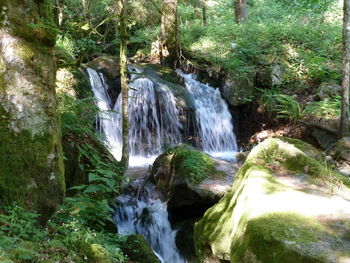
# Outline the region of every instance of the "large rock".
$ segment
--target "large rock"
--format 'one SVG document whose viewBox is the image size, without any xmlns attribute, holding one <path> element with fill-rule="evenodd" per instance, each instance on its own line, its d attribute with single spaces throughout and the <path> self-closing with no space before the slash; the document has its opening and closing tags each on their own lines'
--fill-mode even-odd
<svg viewBox="0 0 350 263">
<path fill-rule="evenodd" d="M 129 259 L 133 261 L 131 262 L 138 263 L 160 263 L 160 261 L 154 253 L 152 249 L 142 235 L 129 235 L 128 237 L 127 235 L 125 242 L 122 243 L 121 247 L 123 252 L 127 257 Z"/>
<path fill-rule="evenodd" d="M 253 82 L 253 78 L 254 77 L 249 74 L 246 75 L 248 76 L 237 76 L 232 73 L 228 73 L 227 75 L 226 73 L 224 84 L 222 88 L 222 97 L 232 106 L 237 106 L 241 105 L 246 104 L 251 101 L 253 94 L 254 85 Z"/>
<path fill-rule="evenodd" d="M 335 143 L 334 148 L 333 146 L 334 156 L 338 159 L 342 159 L 348 161 L 350 161 L 350 137 L 343 137 Z"/>
<path fill-rule="evenodd" d="M 233 262 L 252 263 L 291 262 L 295 263 L 308 262 L 328 262 L 341 263 L 350 262 L 350 192 L 349 187 L 335 188 L 337 181 L 346 180 L 339 175 L 335 174 L 311 156 L 313 152 L 307 151 L 308 145 L 299 141 L 287 140 L 278 138 L 266 140 L 254 148 L 241 168 L 235 180 L 232 190 L 221 199 L 219 203 L 208 210 L 203 217 L 195 226 L 194 238 L 197 253 L 202 261 L 211 263 L 224 261 Z"/>
<path fill-rule="evenodd" d="M 217 202 L 231 187 L 235 170 L 233 165 L 223 161 L 211 159 L 208 155 L 193 149 L 185 145 L 175 147 L 159 156 L 154 163 L 151 173 L 152 178 L 155 182 L 157 188 L 168 202 L 169 208 L 187 206 L 195 204 L 212 204 Z"/>
<path fill-rule="evenodd" d="M 317 98 L 322 100 L 323 99 L 329 98 L 337 96 L 341 96 L 342 87 L 337 84 L 333 83 L 321 83 L 316 93 Z"/>
<path fill-rule="evenodd" d="M 57 33 L 54 20 L 53 0 L 32 1 L 10 0 L 2 0 L 1 4 L 0 49 L 0 176 L 0 203 L 5 206 L 16 203 L 40 214 L 40 222 L 45 223 L 63 199 L 65 190 L 64 177 L 63 157 L 61 143 L 59 115 L 57 109 L 57 100 L 54 87 L 55 81 L 56 64 L 53 52 Z"/>
</svg>

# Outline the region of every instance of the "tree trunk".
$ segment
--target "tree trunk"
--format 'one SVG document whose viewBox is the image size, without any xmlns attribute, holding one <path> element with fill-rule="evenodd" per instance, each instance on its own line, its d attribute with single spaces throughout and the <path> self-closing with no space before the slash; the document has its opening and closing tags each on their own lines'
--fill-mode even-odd
<svg viewBox="0 0 350 263">
<path fill-rule="evenodd" d="M 207 26 L 207 18 L 206 7 L 204 4 L 202 7 L 202 13 L 203 25 L 206 26 Z"/>
<path fill-rule="evenodd" d="M 163 4 L 162 15 L 161 27 L 160 40 L 160 58 L 161 64 L 168 66 L 175 67 L 179 57 L 180 48 L 179 47 L 178 27 L 177 8 L 177 0 L 164 0 Z"/>
<path fill-rule="evenodd" d="M 235 10 L 236 20 L 237 23 L 240 24 L 247 20 L 248 18 L 247 1 L 248 0 L 236 0 Z"/>
<path fill-rule="evenodd" d="M 121 43 L 120 46 L 120 74 L 121 82 L 122 104 L 122 145 L 123 143 L 122 150 L 122 157 L 121 162 L 125 169 L 125 171 L 128 167 L 129 157 L 129 152 L 128 135 L 129 131 L 128 108 L 128 89 L 127 66 L 127 48 L 128 34 L 126 25 L 127 21 L 127 14 L 126 10 L 127 0 L 119 0 L 120 12 L 119 31 Z"/>
<path fill-rule="evenodd" d="M 344 7 L 343 30 L 343 69 L 342 92 L 342 105 L 341 110 L 340 129 L 339 133 L 340 137 L 346 136 L 349 130 L 349 88 L 350 54 L 350 0 L 344 0 Z"/>
<path fill-rule="evenodd" d="M 57 110 L 57 100 L 55 92 L 55 82 L 56 66 L 53 53 L 56 35 L 53 10 L 53 0 L 34 1 L 30 0 L 2 0 L 2 14 L 0 21 L 0 205 L 7 205 L 15 202 L 41 214 L 40 222 L 44 223 L 63 199 L 65 190 L 64 175 L 59 116 Z M 39 23 L 33 26 L 35 22 Z"/>
</svg>

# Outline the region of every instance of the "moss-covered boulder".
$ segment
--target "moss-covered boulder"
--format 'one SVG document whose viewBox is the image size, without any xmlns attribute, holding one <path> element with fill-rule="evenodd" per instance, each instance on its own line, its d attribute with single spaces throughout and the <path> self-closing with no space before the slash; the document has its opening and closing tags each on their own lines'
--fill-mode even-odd
<svg viewBox="0 0 350 263">
<path fill-rule="evenodd" d="M 0 139 L 0 204 L 8 205 L 14 202 L 41 213 L 40 221 L 44 223 L 55 210 L 57 206 L 62 200 L 65 192 L 63 159 L 60 137 L 59 115 L 57 113 L 57 100 L 54 87 L 56 66 L 53 52 L 57 32 L 54 21 L 53 0 L 30 1 L 14 0 L 1 0 L 1 7 L 2 11 L 0 29 Z"/>
<path fill-rule="evenodd" d="M 237 106 L 248 103 L 252 100 L 254 86 L 253 83 L 254 78 L 252 74 L 249 74 L 237 76 L 235 73 L 226 73 L 224 84 L 222 90 L 222 97 L 232 106 Z"/>
<path fill-rule="evenodd" d="M 169 150 L 158 157 L 154 163 L 151 172 L 151 178 L 155 181 L 156 187 L 163 195 L 170 208 L 196 204 L 212 204 L 218 201 L 230 187 L 233 179 L 233 173 L 228 175 L 223 171 L 216 168 L 216 161 L 212 159 L 207 155 L 186 145 L 180 145 Z"/>
<path fill-rule="evenodd" d="M 160 260 L 157 258 L 149 244 L 147 242 L 142 235 L 131 235 L 126 237 L 126 241 L 122 244 L 122 250 L 123 252 L 127 257 L 129 259 L 133 262 L 138 263 L 160 263 Z"/>
<path fill-rule="evenodd" d="M 221 199 L 219 203 L 208 210 L 203 217 L 195 226 L 194 238 L 197 253 L 203 262 L 218 262 L 222 260 L 233 262 L 256 263 L 290 262 L 294 263 L 305 262 L 350 262 L 350 190 L 345 186 L 337 188 L 341 181 L 347 182 L 344 178 L 336 174 L 332 170 L 315 159 L 310 146 L 298 140 L 279 138 L 265 140 L 253 149 L 236 177 L 232 190 Z"/>
<path fill-rule="evenodd" d="M 97 244 L 83 243 L 81 246 L 81 253 L 82 253 L 86 256 L 87 260 L 87 262 L 92 263 L 112 263 L 112 257 L 109 252 L 109 251 L 99 244 Z"/>
</svg>

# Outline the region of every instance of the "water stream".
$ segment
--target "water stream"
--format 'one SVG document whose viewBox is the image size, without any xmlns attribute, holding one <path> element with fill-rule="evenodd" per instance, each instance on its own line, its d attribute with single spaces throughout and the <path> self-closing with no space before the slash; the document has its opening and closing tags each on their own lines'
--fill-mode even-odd
<svg viewBox="0 0 350 263">
<path fill-rule="evenodd" d="M 237 149 L 236 138 L 233 131 L 232 117 L 229 111 L 227 103 L 222 99 L 220 91 L 206 84 L 201 83 L 195 79 L 195 75 L 191 74 L 186 74 L 177 69 L 177 73 L 184 78 L 186 87 L 193 97 L 195 102 L 196 110 L 196 118 L 198 127 L 203 151 L 214 157 L 229 160 L 234 160 Z"/>
<path fill-rule="evenodd" d="M 129 134 L 130 167 L 145 166 L 152 164 L 155 158 L 162 153 L 166 145 L 172 146 L 182 142 L 184 136 L 180 133 L 184 130 L 179 121 L 179 111 L 176 105 L 176 99 L 168 87 L 152 80 L 142 75 L 142 70 L 135 67 L 129 67 L 129 71 L 137 73 L 131 75 L 129 86 L 129 121 L 130 125 Z M 175 242 L 176 231 L 172 230 L 168 218 L 167 205 L 154 196 L 154 191 L 147 190 L 140 201 L 132 195 L 120 195 L 117 200 L 118 206 L 114 219 L 118 227 L 119 234 L 123 235 L 134 234 L 142 234 L 150 244 L 155 253 L 163 263 L 183 263 L 187 261 L 182 258 L 178 252 Z M 227 105 L 222 98 L 219 90 L 197 81 L 193 75 L 177 71 L 178 74 L 184 78 L 186 87 L 192 97 L 195 104 L 195 115 L 197 131 L 194 132 L 199 135 L 199 148 L 210 155 L 224 159 L 233 160 L 237 149 L 236 139 L 233 130 L 232 118 Z M 103 75 L 91 69 L 88 69 L 92 89 L 97 101 L 97 105 L 101 111 L 99 118 L 99 131 L 104 134 L 106 143 L 117 160 L 121 159 L 122 138 L 121 94 L 114 103 L 108 93 L 108 87 Z"/>
<path fill-rule="evenodd" d="M 130 157 L 129 164 L 130 167 L 141 166 L 147 166 L 153 163 L 156 157 L 161 154 L 166 144 L 172 146 L 182 142 L 182 137 L 180 131 L 181 125 L 179 121 L 179 115 L 174 96 L 166 86 L 158 86 L 156 91 L 155 83 L 146 77 L 140 77 L 141 71 L 135 67 L 129 67 L 129 70 L 138 73 L 131 75 L 129 86 L 131 87 L 128 92 L 129 98 L 129 103 L 128 108 L 130 128 L 129 129 L 129 153 Z M 108 87 L 104 78 L 103 74 L 99 73 L 92 69 L 88 68 L 88 72 L 94 95 L 97 100 L 97 105 L 101 111 L 99 118 L 100 126 L 100 132 L 105 135 L 107 143 L 112 153 L 117 160 L 121 160 L 122 142 L 122 117 L 121 113 L 122 103 L 121 93 L 118 97 L 114 105 L 108 93 Z"/>
<path fill-rule="evenodd" d="M 151 193 L 155 190 L 151 191 L 147 190 L 140 201 L 130 195 L 122 195 L 117 198 L 118 206 L 114 219 L 114 220 L 118 226 L 118 231 L 120 235 L 140 234 L 144 236 L 162 263 L 184 263 L 186 262 L 179 253 L 175 243 L 176 231 L 172 229 L 168 218 L 167 205 L 157 198 L 152 197 Z"/>
</svg>

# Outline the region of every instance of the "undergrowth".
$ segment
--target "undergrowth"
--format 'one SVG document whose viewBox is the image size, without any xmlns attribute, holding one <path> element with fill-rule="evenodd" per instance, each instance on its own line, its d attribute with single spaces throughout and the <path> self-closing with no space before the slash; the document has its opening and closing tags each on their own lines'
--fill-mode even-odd
<svg viewBox="0 0 350 263">
<path fill-rule="evenodd" d="M 39 215 L 26 210 L 19 206 L 0 207 L 0 263 L 26 262 L 68 263 L 73 262 L 124 262 L 125 258 L 121 251 L 120 246 L 124 239 L 117 235 L 115 227 L 111 218 L 115 204 L 114 199 L 119 190 L 119 186 L 123 170 L 113 159 L 103 158 L 99 149 L 92 143 L 102 138 L 95 132 L 93 126 L 98 110 L 91 98 L 80 100 L 67 95 L 60 95 L 59 100 L 59 108 L 61 115 L 62 133 L 64 137 L 71 138 L 70 143 L 74 143 L 74 147 L 77 151 L 77 164 L 82 173 L 87 179 L 85 184 L 75 185 L 67 190 L 67 197 L 52 218 L 45 227 L 39 225 L 37 221 Z"/>
</svg>

